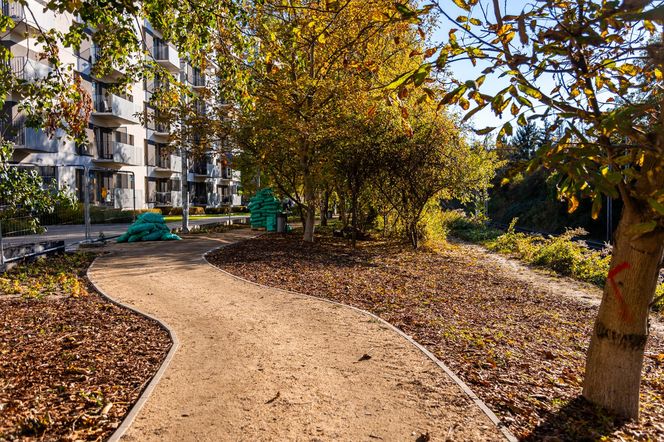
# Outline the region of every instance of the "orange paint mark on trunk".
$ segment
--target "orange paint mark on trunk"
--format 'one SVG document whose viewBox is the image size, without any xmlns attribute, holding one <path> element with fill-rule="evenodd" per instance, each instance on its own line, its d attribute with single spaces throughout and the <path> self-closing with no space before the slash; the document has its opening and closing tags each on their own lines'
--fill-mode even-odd
<svg viewBox="0 0 664 442">
<path fill-rule="evenodd" d="M 632 322 L 633 318 L 625 301 L 623 297 L 619 287 L 614 278 L 620 273 L 625 270 L 630 268 L 629 262 L 624 262 L 609 271 L 608 275 L 608 279 L 614 291 L 617 300 L 620 306 L 620 316 L 624 321 L 628 322 Z"/>
</svg>

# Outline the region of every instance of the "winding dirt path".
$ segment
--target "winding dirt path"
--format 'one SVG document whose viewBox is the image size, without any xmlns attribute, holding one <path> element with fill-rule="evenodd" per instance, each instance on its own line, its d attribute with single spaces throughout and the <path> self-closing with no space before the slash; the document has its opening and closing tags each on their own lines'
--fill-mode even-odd
<svg viewBox="0 0 664 442">
<path fill-rule="evenodd" d="M 404 441 L 430 440 L 422 436 L 428 433 L 431 441 L 460 440 L 504 440 L 500 432 L 481 411 L 441 369 L 404 339 L 378 321 L 352 310 L 314 299 L 260 287 L 237 280 L 211 267 L 200 255 L 211 249 L 253 235 L 248 231 L 236 231 L 213 237 L 190 237 L 186 241 L 113 245 L 110 254 L 99 258 L 89 274 L 93 282 L 110 296 L 156 317 L 168 324 L 179 338 L 180 346 L 163 377 L 123 438 L 128 441 L 302 440 L 306 441 L 349 440 L 381 440 Z"/>
</svg>

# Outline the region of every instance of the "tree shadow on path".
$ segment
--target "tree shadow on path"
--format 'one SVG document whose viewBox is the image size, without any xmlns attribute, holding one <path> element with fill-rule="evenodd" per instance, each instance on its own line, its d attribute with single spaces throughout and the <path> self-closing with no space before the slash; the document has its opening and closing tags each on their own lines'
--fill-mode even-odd
<svg viewBox="0 0 664 442">
<path fill-rule="evenodd" d="M 590 403 L 583 396 L 578 396 L 570 401 L 563 407 L 555 412 L 549 413 L 541 423 L 527 436 L 520 440 L 529 442 L 542 441 L 596 441 L 610 434 L 627 422 L 616 417 L 606 410 Z"/>
</svg>

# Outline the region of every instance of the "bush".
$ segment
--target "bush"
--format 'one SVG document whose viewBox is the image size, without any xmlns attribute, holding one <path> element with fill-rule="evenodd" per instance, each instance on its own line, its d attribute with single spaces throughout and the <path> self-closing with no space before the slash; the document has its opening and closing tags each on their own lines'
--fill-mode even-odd
<svg viewBox="0 0 664 442">
<path fill-rule="evenodd" d="M 130 210 L 117 209 L 113 207 L 90 205 L 90 220 L 92 224 L 115 223 L 119 223 L 132 222 L 135 215 L 147 212 L 157 213 L 161 213 L 161 209 L 142 209 L 134 211 Z M 39 217 L 40 224 L 45 225 L 80 224 L 84 224 L 84 207 L 83 203 L 79 203 L 72 207 L 64 206 L 57 206 L 52 214 L 44 214 Z"/>
<path fill-rule="evenodd" d="M 560 274 L 567 276 L 571 276 L 575 274 L 580 261 L 590 258 L 589 251 L 582 243 L 573 241 L 572 238 L 588 234 L 584 229 L 572 229 L 557 237 L 554 237 L 542 242 L 541 247 L 537 248 L 535 254 L 530 262 L 535 265 L 549 268 Z"/>
<path fill-rule="evenodd" d="M 190 206 L 189 211 L 189 215 L 205 215 L 206 211 L 207 210 L 203 207 L 199 206 Z M 172 216 L 181 216 L 183 213 L 183 209 L 184 208 L 180 207 L 169 208 L 167 215 Z"/>
<path fill-rule="evenodd" d="M 482 243 L 496 238 L 503 233 L 496 229 L 490 227 L 480 220 L 476 220 L 467 218 L 462 211 L 453 211 L 443 212 L 441 219 L 443 231 L 451 235 L 463 240 L 475 243 Z"/>
<path fill-rule="evenodd" d="M 216 215 L 223 214 L 227 214 L 231 212 L 232 208 L 228 206 L 225 206 L 221 207 L 208 207 L 204 209 L 205 213 L 208 214 L 212 214 Z"/>
<path fill-rule="evenodd" d="M 610 262 L 610 254 L 589 250 L 583 242 L 573 240 L 573 238 L 585 235 L 585 229 L 572 229 L 557 237 L 544 238 L 544 236 L 514 232 L 515 218 L 510 225 L 507 232 L 486 244 L 489 249 L 499 253 L 512 255 L 525 262 L 533 265 L 551 269 L 562 275 L 568 276 L 600 286 L 605 284 Z"/>
<path fill-rule="evenodd" d="M 41 234 L 47 230 L 39 224 L 36 218 L 28 216 L 22 217 L 4 218 L 0 215 L 0 223 L 1 231 L 4 236 L 19 236 L 37 234 Z"/>
<path fill-rule="evenodd" d="M 655 296 L 653 301 L 652 308 L 655 312 L 656 311 L 660 312 L 664 310 L 664 283 L 660 283 L 657 288 Z"/>
</svg>

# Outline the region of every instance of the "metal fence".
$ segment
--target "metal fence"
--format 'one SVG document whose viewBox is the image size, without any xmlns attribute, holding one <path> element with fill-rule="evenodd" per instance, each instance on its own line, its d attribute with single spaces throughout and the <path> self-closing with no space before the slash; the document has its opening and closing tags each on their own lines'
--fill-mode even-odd
<svg viewBox="0 0 664 442">
<path fill-rule="evenodd" d="M 0 268 L 6 264 L 29 256 L 42 254 L 50 251 L 76 247 L 80 243 L 115 237 L 125 232 L 128 224 L 135 220 L 136 208 L 135 182 L 133 173 L 104 168 L 71 166 L 70 170 L 75 170 L 76 189 L 71 189 L 75 192 L 76 202 L 72 205 L 56 205 L 51 211 L 41 211 L 29 205 L 11 205 L 6 201 L 0 200 Z M 30 165 L 21 165 L 20 167 L 34 168 L 42 177 L 45 183 L 56 182 L 55 172 L 49 178 L 49 168 Z"/>
</svg>

